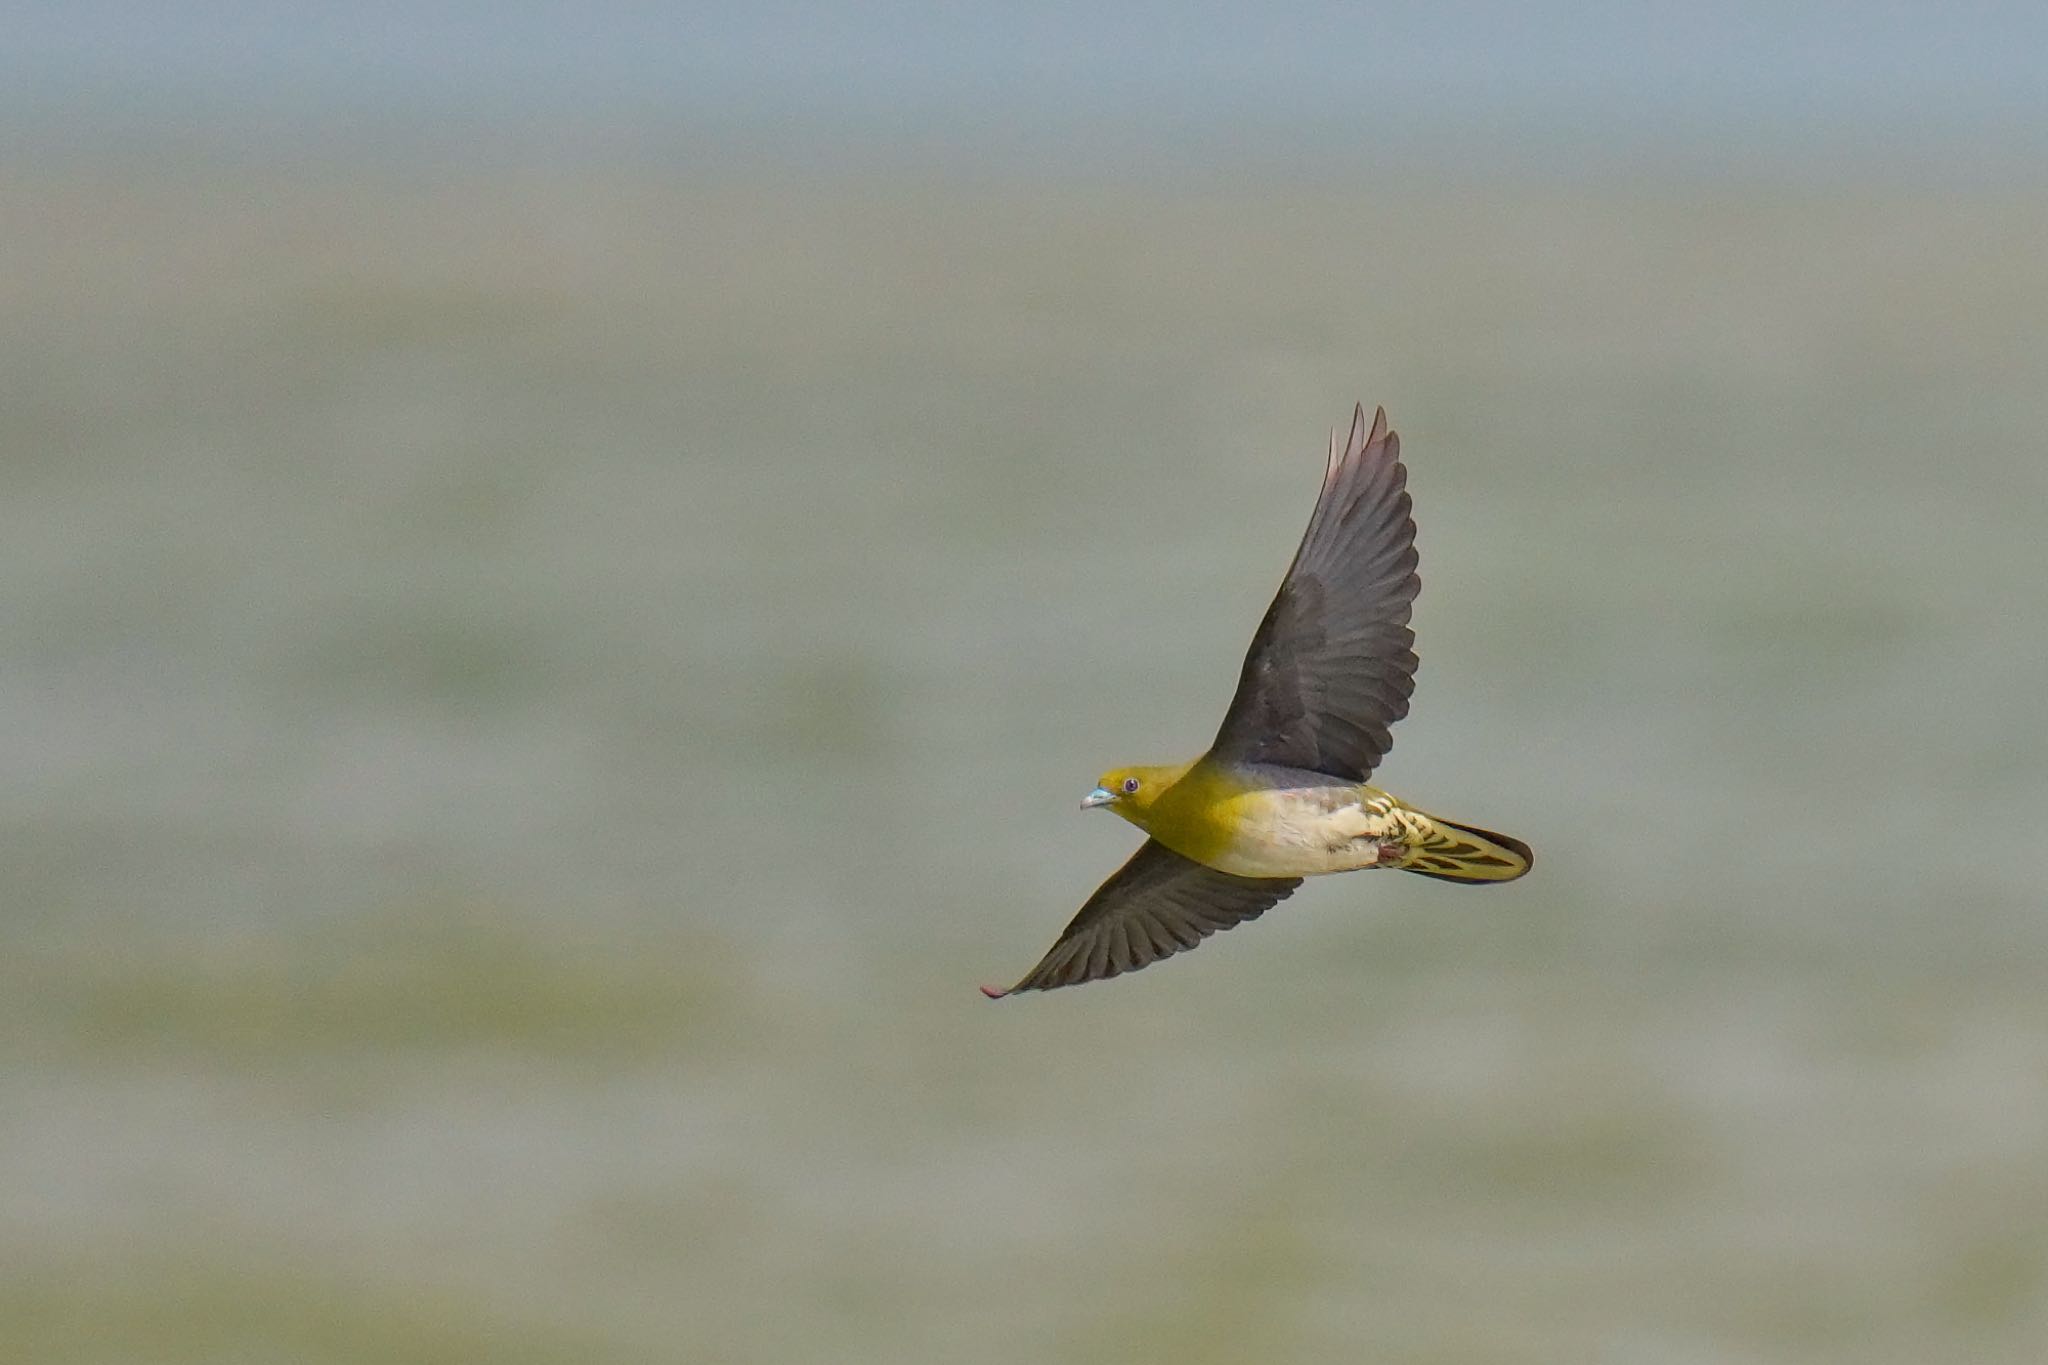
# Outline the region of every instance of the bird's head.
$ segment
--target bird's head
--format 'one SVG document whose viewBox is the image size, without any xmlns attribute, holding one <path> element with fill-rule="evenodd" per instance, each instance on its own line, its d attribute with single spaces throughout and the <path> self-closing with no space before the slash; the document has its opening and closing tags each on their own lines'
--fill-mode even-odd
<svg viewBox="0 0 2048 1365">
<path fill-rule="evenodd" d="M 1147 815 L 1158 798 L 1186 772 L 1188 764 L 1164 767 L 1148 766 L 1112 769 L 1102 774 L 1095 788 L 1081 802 L 1083 810 L 1106 806 L 1134 824 L 1145 827 Z"/>
</svg>

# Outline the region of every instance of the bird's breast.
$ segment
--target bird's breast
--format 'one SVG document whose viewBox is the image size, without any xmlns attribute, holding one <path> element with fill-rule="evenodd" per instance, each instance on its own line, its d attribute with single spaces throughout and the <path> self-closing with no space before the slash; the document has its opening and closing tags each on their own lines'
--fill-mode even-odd
<svg viewBox="0 0 2048 1365">
<path fill-rule="evenodd" d="M 1176 849 L 1218 870 L 1245 877 L 1286 878 L 1334 873 L 1378 865 L 1380 844 L 1406 841 L 1405 809 L 1392 797 L 1366 785 L 1329 787 L 1258 789 L 1233 793 L 1211 803 L 1195 846 Z"/>
</svg>

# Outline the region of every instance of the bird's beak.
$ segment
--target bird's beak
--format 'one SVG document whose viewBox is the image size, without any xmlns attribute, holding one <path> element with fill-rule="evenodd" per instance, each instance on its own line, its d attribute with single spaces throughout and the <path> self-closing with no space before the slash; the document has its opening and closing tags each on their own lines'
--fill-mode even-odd
<svg viewBox="0 0 2048 1365">
<path fill-rule="evenodd" d="M 1081 809 L 1086 810 L 1110 804 L 1118 799 L 1118 795 L 1105 788 L 1098 786 L 1081 801 Z"/>
</svg>

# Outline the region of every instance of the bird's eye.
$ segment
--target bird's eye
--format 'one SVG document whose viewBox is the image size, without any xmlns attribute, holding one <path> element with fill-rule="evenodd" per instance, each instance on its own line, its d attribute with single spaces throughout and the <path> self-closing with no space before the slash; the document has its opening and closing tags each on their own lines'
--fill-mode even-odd
<svg viewBox="0 0 2048 1365">
<path fill-rule="evenodd" d="M 1134 777 L 1129 777 L 1123 780 L 1121 785 L 1123 793 L 1128 794 L 1134 794 L 1138 789 L 1140 784 L 1138 779 Z"/>
</svg>

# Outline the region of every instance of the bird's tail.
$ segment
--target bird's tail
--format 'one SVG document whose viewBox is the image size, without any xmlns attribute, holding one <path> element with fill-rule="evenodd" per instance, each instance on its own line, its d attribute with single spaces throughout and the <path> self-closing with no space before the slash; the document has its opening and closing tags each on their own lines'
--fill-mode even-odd
<svg viewBox="0 0 2048 1365">
<path fill-rule="evenodd" d="M 1426 876 L 1465 883 L 1510 882 L 1526 874 L 1533 864 L 1533 854 L 1529 846 L 1511 837 L 1429 816 L 1419 841 L 1410 841 L 1397 867 Z"/>
</svg>

